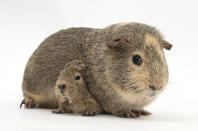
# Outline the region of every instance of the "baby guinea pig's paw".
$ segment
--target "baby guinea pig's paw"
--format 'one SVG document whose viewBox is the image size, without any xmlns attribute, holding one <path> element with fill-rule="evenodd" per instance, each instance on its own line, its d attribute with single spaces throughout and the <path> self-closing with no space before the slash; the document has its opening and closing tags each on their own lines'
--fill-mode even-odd
<svg viewBox="0 0 198 131">
<path fill-rule="evenodd" d="M 94 116 L 100 113 L 100 111 L 96 109 L 89 109 L 85 110 L 82 114 L 84 116 Z"/>
<path fill-rule="evenodd" d="M 52 113 L 57 114 L 61 114 L 66 113 L 64 109 L 60 108 L 57 109 L 52 111 Z"/>
<path fill-rule="evenodd" d="M 95 116 L 96 114 L 97 113 L 91 110 L 87 110 L 81 115 L 86 116 Z"/>
</svg>

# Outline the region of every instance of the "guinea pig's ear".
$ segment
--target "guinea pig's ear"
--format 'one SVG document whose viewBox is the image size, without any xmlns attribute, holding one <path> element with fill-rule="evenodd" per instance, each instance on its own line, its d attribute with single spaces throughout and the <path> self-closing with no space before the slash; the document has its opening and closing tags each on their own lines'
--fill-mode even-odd
<svg viewBox="0 0 198 131">
<path fill-rule="evenodd" d="M 112 40 L 114 41 L 108 42 L 107 41 L 107 46 L 111 48 L 117 47 L 126 46 L 126 43 L 128 43 L 128 39 L 125 37 L 121 37 L 123 38 L 119 38 Z"/>
<path fill-rule="evenodd" d="M 86 67 L 86 66 L 82 60 L 74 60 L 69 62 L 65 65 L 65 69 L 66 68 L 70 70 L 74 70 L 81 71 L 85 69 Z"/>
<path fill-rule="evenodd" d="M 168 42 L 164 40 L 162 42 L 163 49 L 164 48 L 168 50 L 171 50 L 172 46 L 173 45 Z"/>
<path fill-rule="evenodd" d="M 74 68 L 79 71 L 85 70 L 86 68 L 86 67 L 85 63 L 81 60 L 75 60 Z"/>
</svg>

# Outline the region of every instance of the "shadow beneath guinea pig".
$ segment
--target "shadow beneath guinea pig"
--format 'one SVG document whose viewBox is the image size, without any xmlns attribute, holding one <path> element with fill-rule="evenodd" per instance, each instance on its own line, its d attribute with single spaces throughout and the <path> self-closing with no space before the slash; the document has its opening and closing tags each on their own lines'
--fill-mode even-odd
<svg viewBox="0 0 198 131">
<path fill-rule="evenodd" d="M 147 122 L 165 122 L 192 122 L 197 120 L 197 118 L 192 113 L 190 114 L 178 112 L 153 112 L 153 114 L 149 116 L 141 116 L 137 118 L 124 118 L 120 117 L 107 113 L 103 113 L 96 116 L 93 116 L 89 117 L 83 116 L 79 114 L 67 113 L 63 114 L 59 114 L 56 116 L 65 116 L 74 117 L 83 118 L 92 119 L 96 118 L 99 119 L 108 120 L 110 119 L 116 121 L 121 121 L 126 122 L 130 120 L 138 122 L 142 121 Z"/>
<path fill-rule="evenodd" d="M 171 122 L 169 121 L 174 122 L 188 122 L 195 121 L 196 119 L 195 114 L 194 116 L 191 112 L 191 114 L 179 112 L 154 112 L 153 114 L 147 117 L 141 117 L 137 120 L 146 120 L 160 122 Z"/>
</svg>

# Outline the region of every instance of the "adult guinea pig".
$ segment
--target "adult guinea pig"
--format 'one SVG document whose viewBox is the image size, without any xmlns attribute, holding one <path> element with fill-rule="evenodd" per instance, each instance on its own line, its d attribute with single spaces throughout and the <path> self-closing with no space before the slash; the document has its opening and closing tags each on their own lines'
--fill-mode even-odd
<svg viewBox="0 0 198 131">
<path fill-rule="evenodd" d="M 31 56 L 26 66 L 22 87 L 24 98 L 23 102 L 27 108 L 36 107 L 57 108 L 57 101 L 55 97 L 54 88 L 58 75 L 68 61 L 75 59 L 82 59 L 87 66 L 87 70 L 84 78 L 87 86 L 90 92 L 101 106 L 104 111 L 123 117 L 137 117 L 141 115 L 149 115 L 150 113 L 144 110 L 144 107 L 153 101 L 166 87 L 168 80 L 168 69 L 163 50 L 164 48 L 170 50 L 172 45 L 164 40 L 160 32 L 153 27 L 144 24 L 136 23 L 123 23 L 112 25 L 103 29 L 83 28 L 72 28 L 60 31 L 50 36 L 45 40 L 41 44 Z"/>
</svg>

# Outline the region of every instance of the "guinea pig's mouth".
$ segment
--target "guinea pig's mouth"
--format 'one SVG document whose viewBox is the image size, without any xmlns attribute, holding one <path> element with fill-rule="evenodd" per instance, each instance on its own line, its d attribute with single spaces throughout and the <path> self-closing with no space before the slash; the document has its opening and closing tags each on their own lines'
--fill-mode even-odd
<svg viewBox="0 0 198 131">
<path fill-rule="evenodd" d="M 148 95 L 151 97 L 155 96 L 156 94 L 156 92 L 152 92 Z"/>
<path fill-rule="evenodd" d="M 66 94 L 64 93 L 64 89 L 60 89 L 60 92 L 62 96 L 66 97 Z"/>
</svg>

